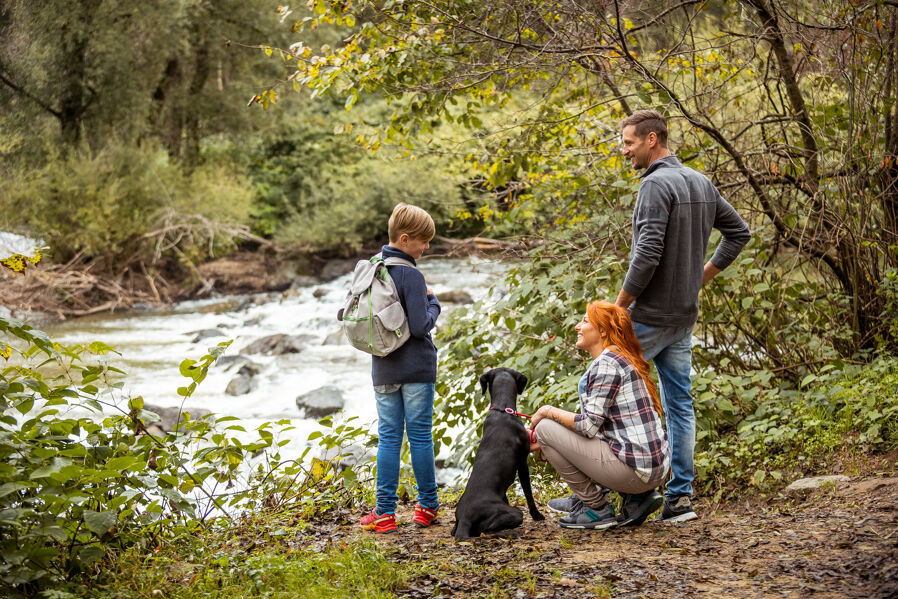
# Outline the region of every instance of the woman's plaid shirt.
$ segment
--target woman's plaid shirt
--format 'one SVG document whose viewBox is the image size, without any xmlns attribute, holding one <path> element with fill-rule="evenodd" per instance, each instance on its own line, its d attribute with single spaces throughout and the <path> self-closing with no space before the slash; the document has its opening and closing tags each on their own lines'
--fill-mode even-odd
<svg viewBox="0 0 898 599">
<path fill-rule="evenodd" d="M 652 404 L 652 400 L 644 381 L 628 359 L 607 347 L 591 364 L 586 374 L 586 389 L 580 393 L 581 413 L 574 416 L 577 432 L 589 438 L 599 435 L 605 439 L 616 456 L 636 471 L 637 476 L 645 482 L 660 479 L 666 472 L 669 465 L 669 447 L 666 432 Z"/>
</svg>

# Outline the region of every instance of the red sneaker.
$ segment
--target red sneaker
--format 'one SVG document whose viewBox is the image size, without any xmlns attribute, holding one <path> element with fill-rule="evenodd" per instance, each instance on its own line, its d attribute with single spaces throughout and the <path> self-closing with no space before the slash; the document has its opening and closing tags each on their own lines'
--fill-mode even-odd
<svg viewBox="0 0 898 599">
<path fill-rule="evenodd" d="M 362 518 L 360 522 L 361 528 L 365 530 L 372 530 L 377 533 L 390 533 L 397 532 L 397 527 L 395 518 L 393 513 L 379 514 L 378 515 L 375 508 L 372 512 Z"/>
<path fill-rule="evenodd" d="M 437 517 L 438 513 L 438 508 L 433 509 L 425 507 L 420 504 L 416 504 L 415 509 L 415 513 L 412 521 L 419 527 L 427 527 L 431 525 Z"/>
</svg>

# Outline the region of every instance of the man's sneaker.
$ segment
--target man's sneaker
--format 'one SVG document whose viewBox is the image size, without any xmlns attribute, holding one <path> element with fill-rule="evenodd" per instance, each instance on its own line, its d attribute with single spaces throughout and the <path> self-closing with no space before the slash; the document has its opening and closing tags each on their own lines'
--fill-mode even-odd
<svg viewBox="0 0 898 599">
<path fill-rule="evenodd" d="M 647 517 L 659 509 L 664 502 L 663 496 L 654 489 L 643 493 L 631 495 L 627 494 L 622 494 L 622 513 L 619 517 L 619 526 L 639 526 L 645 521 Z"/>
<path fill-rule="evenodd" d="M 428 508 L 418 503 L 415 507 L 415 513 L 412 521 L 419 527 L 427 527 L 431 525 L 437 517 L 438 513 L 438 508 Z"/>
<path fill-rule="evenodd" d="M 698 518 L 691 505 L 691 500 L 689 496 L 684 495 L 672 500 L 665 498 L 662 512 L 659 521 L 666 523 L 671 523 L 684 522 Z"/>
<path fill-rule="evenodd" d="M 581 503 L 580 507 L 569 514 L 559 519 L 559 524 L 565 528 L 603 530 L 613 528 L 619 523 L 615 514 L 613 504 L 606 502 L 601 508 L 593 509 Z"/>
<path fill-rule="evenodd" d="M 396 520 L 393 513 L 377 514 L 376 509 L 362 518 L 360 522 L 361 528 L 365 530 L 372 530 L 377 533 L 390 533 L 397 532 Z"/>
<path fill-rule="evenodd" d="M 576 494 L 573 494 L 569 497 L 552 499 L 548 501 L 547 506 L 550 511 L 562 514 L 567 514 L 578 508 L 582 503 Z"/>
</svg>

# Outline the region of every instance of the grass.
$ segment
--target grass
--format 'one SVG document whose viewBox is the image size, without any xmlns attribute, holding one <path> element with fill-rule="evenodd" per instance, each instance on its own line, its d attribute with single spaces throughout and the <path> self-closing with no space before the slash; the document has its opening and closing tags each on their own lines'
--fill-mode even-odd
<svg viewBox="0 0 898 599">
<path fill-rule="evenodd" d="M 127 599 L 163 597 L 177 599 L 263 597 L 282 599 L 383 598 L 392 597 L 394 592 L 421 570 L 415 563 L 405 565 L 392 563 L 370 538 L 354 541 L 331 546 L 319 553 L 308 547 L 292 550 L 277 546 L 242 549 L 230 544 L 219 551 L 211 551 L 201 557 L 194 555 L 183 561 L 176 553 L 160 557 L 125 556 L 118 564 L 118 571 L 97 596 L 106 599 Z"/>
</svg>

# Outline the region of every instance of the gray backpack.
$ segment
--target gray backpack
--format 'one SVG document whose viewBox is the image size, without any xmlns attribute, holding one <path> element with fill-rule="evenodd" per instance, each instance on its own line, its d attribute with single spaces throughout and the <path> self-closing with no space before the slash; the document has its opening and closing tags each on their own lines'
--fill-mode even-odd
<svg viewBox="0 0 898 599">
<path fill-rule="evenodd" d="M 358 349 L 376 356 L 386 356 L 404 344 L 410 337 L 406 313 L 400 302 L 397 289 L 388 272 L 387 265 L 400 265 L 416 268 L 412 263 L 404 259 L 395 257 L 383 258 L 380 253 L 367 260 L 360 260 L 355 267 L 352 282 L 343 306 L 338 312 L 337 318 L 342 324 L 343 330 L 350 344 Z"/>
</svg>

